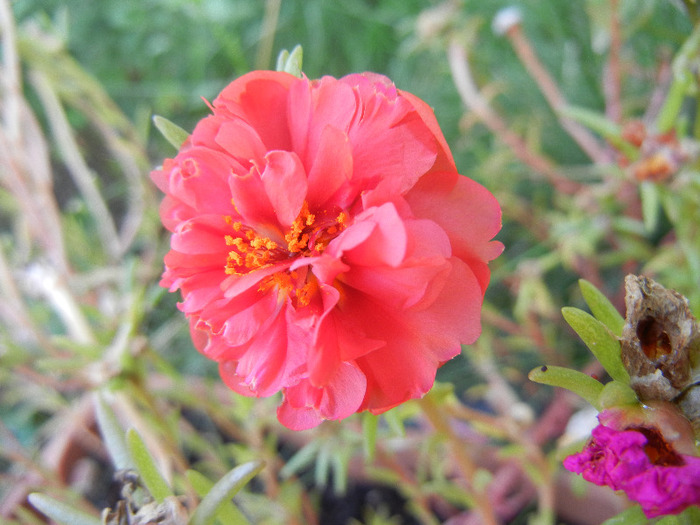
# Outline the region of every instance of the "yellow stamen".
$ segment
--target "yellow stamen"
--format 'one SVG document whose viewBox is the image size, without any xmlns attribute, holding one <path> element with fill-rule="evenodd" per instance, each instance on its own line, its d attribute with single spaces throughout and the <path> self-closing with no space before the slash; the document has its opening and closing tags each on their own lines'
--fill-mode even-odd
<svg viewBox="0 0 700 525">
<path fill-rule="evenodd" d="M 233 230 L 244 234 L 244 236 L 238 236 L 226 235 L 225 238 L 226 245 L 236 249 L 229 251 L 225 268 L 225 272 L 230 275 L 242 275 L 269 265 L 273 250 L 277 249 L 277 243 L 266 237 L 262 237 L 252 230 L 249 229 L 242 233 L 242 224 L 227 216 L 224 220 L 232 226 Z"/>
<path fill-rule="evenodd" d="M 287 243 L 287 250 L 291 253 L 299 253 L 307 256 L 321 253 L 325 249 L 332 238 L 347 227 L 347 221 L 348 217 L 345 212 L 340 212 L 335 220 L 321 218 L 319 222 L 316 214 L 310 213 L 307 202 L 304 202 L 299 214 L 292 224 L 289 231 L 285 236 L 285 240 Z"/>
<path fill-rule="evenodd" d="M 315 256 L 321 254 L 332 240 L 348 226 L 348 215 L 342 211 L 333 219 L 331 214 L 324 210 L 318 214 L 310 213 L 307 201 L 304 202 L 298 216 L 293 222 L 284 238 L 287 245 L 285 249 L 269 238 L 263 236 L 229 216 L 223 217 L 234 233 L 225 236 L 226 245 L 232 248 L 227 257 L 225 272 L 230 275 L 243 275 L 262 268 L 268 267 L 278 261 L 296 256 Z M 318 292 L 318 283 L 311 273 L 302 279 L 296 271 L 283 270 L 264 278 L 260 283 L 258 290 L 265 293 L 275 288 L 281 300 L 291 299 L 295 307 L 307 307 Z"/>
</svg>

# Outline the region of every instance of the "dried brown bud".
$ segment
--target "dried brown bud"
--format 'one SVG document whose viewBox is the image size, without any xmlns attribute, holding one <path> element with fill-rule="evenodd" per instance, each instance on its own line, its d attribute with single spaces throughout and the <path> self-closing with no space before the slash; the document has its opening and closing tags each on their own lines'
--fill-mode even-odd
<svg viewBox="0 0 700 525">
<path fill-rule="evenodd" d="M 137 490 L 143 486 L 140 477 L 136 471 L 131 469 L 125 469 L 116 472 L 114 480 L 122 484 L 121 497 L 113 508 L 105 508 L 102 513 L 102 525 L 186 525 L 188 521 L 188 513 L 180 498 L 173 496 L 168 496 L 161 502 L 152 501 L 149 496 L 142 494 L 137 495 Z"/>
<path fill-rule="evenodd" d="M 689 309 L 687 299 L 673 290 L 668 290 L 652 280 L 641 276 L 628 275 L 625 279 L 627 316 L 621 339 L 622 362 L 631 376 L 631 386 L 637 393 L 642 402 L 654 400 L 672 401 L 677 398 L 681 398 L 684 391 L 692 385 L 692 356 L 696 356 L 700 347 L 700 327 Z"/>
</svg>

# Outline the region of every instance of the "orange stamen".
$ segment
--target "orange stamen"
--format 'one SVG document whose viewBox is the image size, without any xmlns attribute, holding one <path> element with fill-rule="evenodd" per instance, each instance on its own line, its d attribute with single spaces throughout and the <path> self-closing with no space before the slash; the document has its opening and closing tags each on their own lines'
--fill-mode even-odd
<svg viewBox="0 0 700 525">
<path fill-rule="evenodd" d="M 304 202 L 298 216 L 293 222 L 284 239 L 287 244 L 286 251 L 275 242 L 228 216 L 224 217 L 226 223 L 230 225 L 234 233 L 225 237 L 226 245 L 232 248 L 227 257 L 225 272 L 230 275 L 243 275 L 256 270 L 270 266 L 276 261 L 295 256 L 314 256 L 322 253 L 327 247 L 330 241 L 348 226 L 348 215 L 342 211 L 334 218 L 325 210 L 317 215 L 309 211 L 308 203 Z M 296 307 L 308 306 L 318 291 L 318 283 L 311 273 L 301 280 L 297 272 L 284 270 L 264 278 L 260 283 L 258 290 L 266 293 L 274 288 L 284 300 L 290 297 Z"/>
<path fill-rule="evenodd" d="M 310 213 L 308 207 L 308 203 L 304 202 L 301 210 L 298 216 L 292 224 L 289 231 L 285 236 L 285 240 L 288 244 L 286 249 L 291 253 L 298 253 L 308 256 L 322 253 L 332 238 L 347 227 L 347 221 L 348 217 L 345 212 L 340 212 L 335 220 L 327 218 L 317 221 L 317 215 Z"/>
<path fill-rule="evenodd" d="M 277 249 L 277 244 L 269 238 L 260 236 L 252 230 L 248 229 L 244 232 L 244 236 L 239 236 L 235 237 L 231 235 L 226 235 L 225 238 L 226 245 L 235 248 L 228 253 L 225 272 L 230 275 L 241 275 L 268 266 L 272 257 L 272 252 Z M 225 217 L 225 221 L 232 226 L 233 230 L 240 233 L 243 225 L 239 222 L 234 222 L 231 217 Z"/>
</svg>

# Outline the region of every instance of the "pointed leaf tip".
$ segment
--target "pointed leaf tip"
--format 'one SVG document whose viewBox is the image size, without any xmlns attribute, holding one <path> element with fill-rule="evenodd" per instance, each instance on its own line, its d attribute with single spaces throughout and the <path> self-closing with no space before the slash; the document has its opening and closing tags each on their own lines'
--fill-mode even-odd
<svg viewBox="0 0 700 525">
<path fill-rule="evenodd" d="M 189 525 L 209 525 L 214 522 L 220 507 L 232 498 L 239 491 L 256 475 L 265 467 L 265 461 L 257 460 L 240 465 L 236 467 L 221 478 L 212 488 L 207 495 L 200 503 L 190 520 Z"/>
<path fill-rule="evenodd" d="M 303 50 L 301 45 L 296 45 L 291 53 L 285 49 L 281 51 L 278 57 L 276 65 L 276 70 L 285 72 L 301 78 L 302 74 Z"/>
<path fill-rule="evenodd" d="M 102 394 L 97 394 L 95 400 L 95 404 L 98 427 L 103 438 L 107 449 L 116 469 L 120 470 L 123 469 L 135 468 L 135 466 L 127 445 L 124 431 L 119 423 L 115 414 L 111 407 L 105 400 Z"/>
<path fill-rule="evenodd" d="M 151 455 L 141 437 L 135 429 L 132 428 L 127 431 L 127 444 L 132 457 L 143 482 L 153 498 L 160 504 L 166 497 L 174 495 L 169 486 L 158 470 L 155 461 Z"/>
<path fill-rule="evenodd" d="M 101 520 L 96 517 L 89 515 L 66 504 L 41 493 L 33 493 L 28 496 L 30 504 L 50 519 L 61 525 L 101 525 Z"/>
<path fill-rule="evenodd" d="M 629 383 L 630 377 L 622 362 L 621 355 L 620 342 L 605 325 L 589 314 L 579 309 L 571 307 L 566 307 L 562 309 L 562 314 L 567 322 L 574 330 L 588 347 L 607 372 L 613 379 L 625 383 Z"/>
<path fill-rule="evenodd" d="M 620 337 L 624 326 L 625 320 L 615 307 L 604 294 L 597 289 L 592 283 L 584 279 L 579 279 L 579 286 L 584 299 L 594 316 L 608 328 L 615 336 Z"/>
<path fill-rule="evenodd" d="M 552 386 L 564 388 L 571 391 L 584 399 L 597 409 L 600 409 L 599 404 L 599 398 L 604 386 L 595 379 L 581 372 L 571 369 L 555 366 L 541 366 L 530 371 L 528 377 L 531 381 Z"/>
<path fill-rule="evenodd" d="M 171 121 L 159 115 L 153 115 L 153 123 L 166 140 L 178 150 L 187 139 L 189 137 L 189 133 L 182 128 Z"/>
</svg>

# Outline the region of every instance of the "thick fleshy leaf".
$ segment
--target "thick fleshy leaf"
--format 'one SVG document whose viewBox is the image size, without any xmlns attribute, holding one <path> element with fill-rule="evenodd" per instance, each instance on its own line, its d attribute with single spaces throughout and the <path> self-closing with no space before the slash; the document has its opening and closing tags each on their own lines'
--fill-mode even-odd
<svg viewBox="0 0 700 525">
<path fill-rule="evenodd" d="M 564 116 L 580 123 L 599 134 L 624 154 L 627 159 L 634 160 L 640 155 L 636 147 L 623 138 L 621 127 L 601 114 L 582 107 L 572 106 L 567 106 L 559 109 L 560 113 Z"/>
<path fill-rule="evenodd" d="M 143 483 L 155 501 L 159 503 L 163 501 L 166 497 L 174 495 L 169 486 L 160 473 L 153 458 L 147 448 L 141 437 L 136 430 L 132 428 L 127 431 L 126 438 L 128 449 Z"/>
<path fill-rule="evenodd" d="M 264 468 L 265 462 L 257 460 L 240 465 L 231 470 L 218 481 L 200 503 L 190 518 L 189 525 L 209 525 L 214 523 L 220 508 L 233 498 L 244 486 Z"/>
<path fill-rule="evenodd" d="M 629 384 L 613 380 L 605 384 L 603 389 L 599 397 L 599 405 L 604 409 L 629 405 L 634 405 L 638 403 L 638 399 L 636 394 Z"/>
<path fill-rule="evenodd" d="M 221 523 L 228 524 L 240 524 L 242 525 L 251 523 L 246 517 L 235 505 L 232 501 L 222 503 L 216 513 L 216 517 Z M 199 497 L 204 497 L 210 492 L 215 484 L 198 471 L 191 470 L 186 470 L 185 475 Z"/>
<path fill-rule="evenodd" d="M 291 53 L 285 49 L 279 55 L 277 61 L 276 70 L 286 72 L 302 79 L 302 73 L 303 51 L 301 45 L 297 45 L 293 49 Z"/>
<path fill-rule="evenodd" d="M 171 121 L 159 115 L 154 115 L 153 120 L 154 124 L 158 130 L 171 145 L 178 150 L 189 136 L 189 133 Z"/>
<path fill-rule="evenodd" d="M 101 525 L 101 520 L 82 511 L 78 510 L 67 504 L 43 494 L 37 493 L 33 493 L 28 496 L 29 502 L 38 510 L 51 519 L 60 525 Z"/>
<path fill-rule="evenodd" d="M 622 362 L 620 342 L 612 334 L 605 325 L 586 312 L 572 307 L 564 307 L 561 312 L 569 325 L 574 329 L 608 373 L 615 380 L 629 384 L 630 377 Z"/>
<path fill-rule="evenodd" d="M 642 509 L 639 505 L 635 505 L 630 507 L 619 514 L 605 521 L 602 525 L 647 525 L 649 522 Z"/>
<path fill-rule="evenodd" d="M 95 396 L 95 406 L 98 425 L 108 451 L 114 465 L 118 469 L 127 469 L 136 468 L 127 445 L 124 431 L 119 423 L 115 414 L 110 405 L 106 402 L 101 394 Z"/>
<path fill-rule="evenodd" d="M 647 232 L 652 233 L 656 230 L 658 223 L 661 211 L 659 191 L 656 185 L 651 182 L 644 182 L 639 185 L 644 225 Z"/>
<path fill-rule="evenodd" d="M 581 372 L 566 368 L 555 366 L 543 366 L 532 369 L 528 375 L 529 380 L 539 383 L 564 388 L 571 391 L 584 399 L 597 409 L 600 409 L 599 400 L 600 395 L 603 390 L 603 385 L 595 379 Z"/>
<path fill-rule="evenodd" d="M 623 328 L 625 321 L 618 311 L 606 297 L 591 283 L 581 278 L 579 284 L 583 297 L 594 316 L 601 322 L 617 337 L 621 337 Z"/>
<path fill-rule="evenodd" d="M 366 411 L 362 417 L 363 445 L 363 450 L 367 463 L 370 463 L 374 460 L 376 448 L 377 433 L 379 421 L 379 417 Z"/>
</svg>

